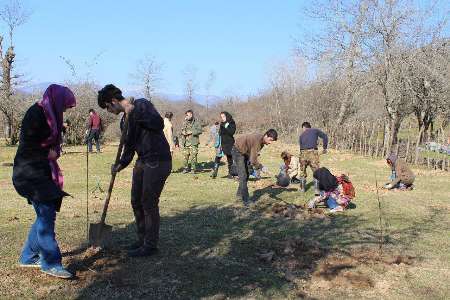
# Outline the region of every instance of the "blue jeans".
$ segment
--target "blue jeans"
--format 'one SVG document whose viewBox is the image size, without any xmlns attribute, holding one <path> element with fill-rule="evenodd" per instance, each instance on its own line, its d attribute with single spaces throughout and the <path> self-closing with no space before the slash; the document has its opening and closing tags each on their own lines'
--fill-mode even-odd
<svg viewBox="0 0 450 300">
<path fill-rule="evenodd" d="M 40 258 L 42 270 L 47 270 L 56 267 L 61 266 L 61 253 L 55 238 L 55 234 L 56 204 L 53 202 L 32 202 L 33 206 L 37 215 L 35 223 L 32 225 L 26 242 L 21 253 L 20 262 L 24 264 L 30 264 L 35 262 Z"/>
<path fill-rule="evenodd" d="M 327 198 L 326 203 L 328 207 L 328 208 L 333 209 L 339 206 L 339 205 L 336 200 L 332 197 L 331 196 Z"/>
<path fill-rule="evenodd" d="M 96 144 L 96 148 L 97 152 L 100 152 L 100 131 L 97 129 L 91 129 L 91 130 L 87 138 L 88 150 L 90 152 L 92 152 L 92 147 L 93 145 L 92 141 L 94 140 Z"/>
</svg>

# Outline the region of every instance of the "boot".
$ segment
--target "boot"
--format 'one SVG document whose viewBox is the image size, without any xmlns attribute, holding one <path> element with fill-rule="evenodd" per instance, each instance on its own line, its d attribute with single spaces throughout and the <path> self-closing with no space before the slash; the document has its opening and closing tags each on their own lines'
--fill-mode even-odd
<svg viewBox="0 0 450 300">
<path fill-rule="evenodd" d="M 315 196 L 319 196 L 320 195 L 319 184 L 318 180 L 314 179 L 314 190 Z"/>
<path fill-rule="evenodd" d="M 191 165 L 191 173 L 193 174 L 197 174 L 198 170 L 198 163 L 196 162 L 192 162 Z"/>
<path fill-rule="evenodd" d="M 138 240 L 126 247 L 126 250 L 132 251 L 130 250 L 135 250 L 143 246 L 144 242 L 143 243 L 143 239 L 140 239 Z"/>
<path fill-rule="evenodd" d="M 299 181 L 300 181 L 299 186 L 299 191 L 303 193 L 307 192 L 306 191 L 306 179 L 304 178 L 300 178 Z"/>
<path fill-rule="evenodd" d="M 129 257 L 146 257 L 154 255 L 158 253 L 158 248 L 154 248 L 144 245 L 134 250 L 132 250 L 127 253 Z"/>
<path fill-rule="evenodd" d="M 216 178 L 218 173 L 219 165 L 220 164 L 216 163 L 214 165 L 213 174 L 212 172 L 211 178 L 215 179 Z"/>
</svg>

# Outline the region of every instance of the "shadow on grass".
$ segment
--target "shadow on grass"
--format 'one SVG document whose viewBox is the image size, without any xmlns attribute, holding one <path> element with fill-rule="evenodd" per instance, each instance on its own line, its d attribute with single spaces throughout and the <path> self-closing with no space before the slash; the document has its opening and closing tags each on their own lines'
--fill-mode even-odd
<svg viewBox="0 0 450 300">
<path fill-rule="evenodd" d="M 252 198 L 252 200 L 256 202 L 260 200 L 260 198 L 266 195 L 273 199 L 280 201 L 283 200 L 278 196 L 281 194 L 285 192 L 294 192 L 298 190 L 294 188 L 287 188 L 275 187 L 271 185 L 264 188 L 260 189 L 254 191 Z"/>
<path fill-rule="evenodd" d="M 286 297 L 292 285 L 271 263 L 263 261 L 258 254 L 270 251 L 275 251 L 275 265 L 278 258 L 283 255 L 280 242 L 294 236 L 301 239 L 305 245 L 320 243 L 322 250 L 305 259 L 300 272 L 300 279 L 308 280 L 317 269 L 318 263 L 332 251 L 337 249 L 344 252 L 356 246 L 371 247 L 378 245 L 379 233 L 376 228 L 355 230 L 363 220 L 359 217 L 341 214 L 329 219 L 313 218 L 295 222 L 286 222 L 280 227 L 280 219 L 265 219 L 260 212 L 255 210 L 245 210 L 227 206 L 223 207 L 194 207 L 182 213 L 162 218 L 161 230 L 160 253 L 153 257 L 145 258 L 127 258 L 123 249 L 125 245 L 133 241 L 135 237 L 134 223 L 113 231 L 114 248 L 70 262 L 72 268 L 80 274 L 80 279 L 88 278 L 79 294 L 78 299 L 107 298 L 183 299 L 197 299 L 205 297 L 214 297 L 218 299 L 244 297 L 253 292 L 265 298 L 278 297 Z M 398 239 L 386 238 L 386 243 L 403 245 L 407 241 L 418 238 L 442 219 L 439 212 L 432 212 L 431 216 L 425 220 L 415 222 L 407 228 L 395 233 L 402 236 Z"/>
</svg>

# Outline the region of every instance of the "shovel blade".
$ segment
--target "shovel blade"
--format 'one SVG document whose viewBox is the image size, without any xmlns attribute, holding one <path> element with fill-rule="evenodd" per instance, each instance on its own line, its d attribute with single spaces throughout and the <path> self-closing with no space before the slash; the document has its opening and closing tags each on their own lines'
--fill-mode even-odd
<svg viewBox="0 0 450 300">
<path fill-rule="evenodd" d="M 89 243 L 91 246 L 100 247 L 106 247 L 110 245 L 111 239 L 112 226 L 104 224 L 105 223 L 100 223 L 92 224 L 91 222 L 89 229 Z"/>
</svg>

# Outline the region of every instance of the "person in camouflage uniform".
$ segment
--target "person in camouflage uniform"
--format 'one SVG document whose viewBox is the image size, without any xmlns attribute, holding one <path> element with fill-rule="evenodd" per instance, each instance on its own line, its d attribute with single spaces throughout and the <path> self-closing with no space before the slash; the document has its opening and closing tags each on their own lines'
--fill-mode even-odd
<svg viewBox="0 0 450 300">
<path fill-rule="evenodd" d="M 188 173 L 191 169 L 194 174 L 197 170 L 197 160 L 199 141 L 199 137 L 202 132 L 202 128 L 200 123 L 194 118 L 192 109 L 185 112 L 185 120 L 182 127 L 181 134 L 181 141 L 183 149 L 184 161 L 184 169 L 183 173 Z M 189 163 L 191 168 L 189 170 Z"/>
<path fill-rule="evenodd" d="M 306 182 L 307 174 L 306 170 L 309 165 L 314 173 L 320 166 L 318 147 L 318 138 L 321 138 L 323 142 L 323 153 L 325 154 L 327 151 L 328 141 L 328 137 L 325 133 L 318 129 L 312 128 L 309 122 L 304 122 L 302 125 L 303 133 L 299 136 L 300 153 L 299 157 L 300 173 L 300 191 L 305 192 L 306 190 Z M 315 194 L 318 195 L 319 193 L 318 184 L 317 180 L 314 180 Z"/>
</svg>

